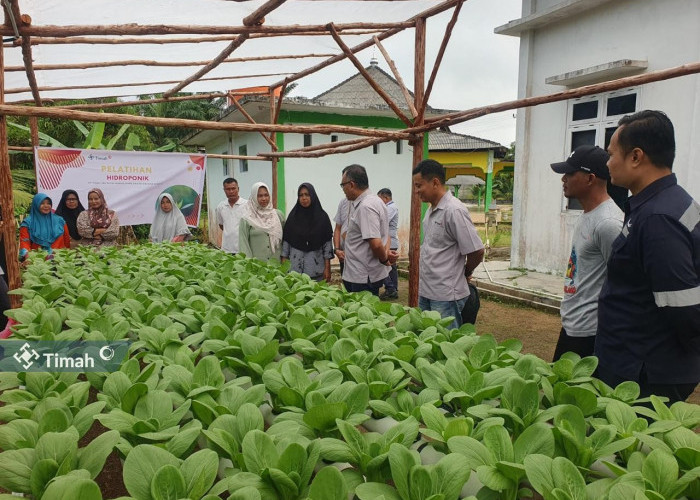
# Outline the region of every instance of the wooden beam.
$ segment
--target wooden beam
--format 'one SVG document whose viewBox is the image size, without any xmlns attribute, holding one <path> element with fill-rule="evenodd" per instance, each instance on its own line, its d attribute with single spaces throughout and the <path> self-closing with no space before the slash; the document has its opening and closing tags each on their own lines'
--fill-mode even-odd
<svg viewBox="0 0 700 500">
<path fill-rule="evenodd" d="M 42 106 L 41 98 L 38 90 L 38 86 L 33 68 L 33 62 L 30 37 L 23 34 L 24 29 L 31 24 L 31 17 L 27 16 L 22 16 L 19 7 L 18 0 L 10 0 L 10 12 L 6 12 L 14 22 L 13 29 L 18 29 L 22 35 L 21 44 L 24 67 L 29 85 L 31 90 L 35 105 Z"/>
<path fill-rule="evenodd" d="M 34 37 L 114 36 L 184 35 L 207 35 L 276 34 L 286 35 L 312 32 L 325 34 L 327 30 L 325 25 L 262 26 L 253 23 L 242 26 L 173 25 L 141 25 L 135 24 L 113 25 L 79 25 L 59 26 L 55 25 L 29 26 L 24 34 Z M 343 23 L 336 25 L 337 31 L 358 30 L 383 30 L 399 28 L 403 29 L 413 26 L 412 20 L 402 22 L 387 22 L 369 23 L 365 22 L 349 23 Z M 0 36 L 15 36 L 11 27 L 0 27 Z M 264 5 L 258 9 L 260 18 L 264 17 Z M 267 4 L 284 3 L 279 0 L 272 0 Z M 457 0 L 451 0 L 445 3 L 452 3 Z"/>
<path fill-rule="evenodd" d="M 671 68 L 642 74 L 568 90 L 544 96 L 529 97 L 447 114 L 429 119 L 426 123 L 407 130 L 414 133 L 419 133 L 429 130 L 460 123 L 486 115 L 514 109 L 561 101 L 619 89 L 661 81 L 688 75 L 700 73 L 700 61 Z"/>
<path fill-rule="evenodd" d="M 132 87 L 155 85 L 166 85 L 180 82 L 180 80 L 172 80 L 168 81 L 148 82 L 124 83 L 119 83 L 84 85 L 63 86 L 49 87 L 39 87 L 39 91 L 50 91 L 67 90 L 86 89 L 109 88 Z M 262 74 L 216 77 L 201 78 L 199 81 L 212 81 L 229 80 L 275 76 L 281 75 L 279 73 L 272 73 L 268 74 Z M 6 89 L 6 94 L 14 94 L 28 92 L 32 89 L 30 87 Z"/>
<path fill-rule="evenodd" d="M 278 183 L 278 158 L 274 157 L 271 160 L 271 174 L 272 186 L 273 207 L 277 209 L 279 204 L 278 199 L 279 188 Z M 276 89 L 272 88 L 268 88 L 269 110 L 270 123 L 272 124 L 276 123 L 277 114 L 276 113 L 276 101 L 274 93 Z M 270 135 L 269 139 L 273 145 L 272 151 L 274 152 L 278 151 L 276 140 L 277 134 L 273 132 Z M 283 94 L 280 91 L 280 96 Z"/>
<path fill-rule="evenodd" d="M 169 90 L 163 93 L 163 97 L 169 97 L 186 87 L 191 83 L 198 80 L 202 77 L 221 64 L 230 54 L 244 43 L 249 37 L 249 33 L 242 33 L 234 40 L 217 56 L 193 75 L 183 81 Z M 247 27 L 261 25 L 264 21 L 265 16 L 279 6 L 283 4 L 286 0 L 269 0 L 248 16 L 243 19 L 243 24 Z"/>
<path fill-rule="evenodd" d="M 252 124 L 256 124 L 256 121 L 252 117 L 243 107 L 238 101 L 235 97 L 232 101 L 234 105 L 248 121 Z M 277 150 L 277 146 L 263 131 L 259 131 L 259 132 L 272 148 L 273 152 Z"/>
<path fill-rule="evenodd" d="M 271 121 L 273 123 L 278 123 L 283 101 L 287 86 L 288 85 L 284 84 L 281 89 L 274 109 L 274 115 Z M 276 133 L 272 132 L 271 135 L 271 139 L 276 142 Z M 268 87 L 271 89 L 274 89 L 278 87 Z"/>
<path fill-rule="evenodd" d="M 228 154 L 206 154 L 208 158 L 231 159 L 237 159 L 255 161 L 270 161 L 270 158 L 261 156 L 232 155 Z"/>
<path fill-rule="evenodd" d="M 408 118 L 404 114 L 393 101 L 383 88 L 375 81 L 357 58 L 352 51 L 344 42 L 334 27 L 332 23 L 329 23 L 329 31 L 338 45 L 348 58 L 355 66 L 369 84 L 394 112 L 408 127 L 413 126 L 413 122 Z"/>
<path fill-rule="evenodd" d="M 29 153 L 33 153 L 34 152 L 34 148 L 30 146 L 8 146 L 8 150 L 13 151 Z"/>
<path fill-rule="evenodd" d="M 350 145 L 339 148 L 334 148 L 318 151 L 286 151 L 277 153 L 276 156 L 281 157 L 306 158 L 317 158 L 329 155 L 330 154 L 341 154 L 351 152 L 359 149 L 363 149 L 372 145 L 388 141 L 390 139 L 382 138 L 370 138 L 368 139 L 364 139 L 354 145 Z M 259 153 L 260 156 L 272 156 L 272 153 Z"/>
<path fill-rule="evenodd" d="M 425 116 L 425 111 L 427 107 L 429 98 L 440 66 L 448 43 L 459 15 L 463 2 L 461 0 L 455 7 L 451 18 L 447 26 L 430 76 L 423 101 L 423 107 L 418 111 L 421 117 Z"/>
<path fill-rule="evenodd" d="M 373 39 L 376 46 L 377 46 L 384 57 L 394 76 L 401 89 L 409 109 L 413 118 L 415 118 L 418 114 L 417 110 L 416 110 L 411 96 L 394 62 L 391 58 L 381 42 L 377 36 L 374 36 Z"/>
<path fill-rule="evenodd" d="M 111 61 L 84 63 L 68 64 L 42 64 L 33 66 L 34 71 L 44 71 L 101 68 L 120 66 L 130 66 L 137 65 L 155 67 L 173 67 L 202 66 L 207 64 L 211 61 L 206 60 L 200 61 L 181 61 L 167 62 L 151 60 L 120 60 L 116 61 Z M 318 54 L 290 54 L 271 56 L 263 56 L 232 58 L 225 59 L 222 63 L 234 63 L 273 60 L 302 59 L 305 58 L 324 58 L 331 57 L 336 54 L 326 53 Z M 25 71 L 25 66 L 9 66 L 4 70 L 7 72 L 14 72 Z"/>
<path fill-rule="evenodd" d="M 409 237 L 409 306 L 415 308 L 418 304 L 419 280 L 420 252 L 421 202 L 416 193 L 411 182 L 410 232 Z M 416 24 L 415 35 L 414 70 L 414 92 L 416 109 L 422 109 L 424 102 L 425 68 L 426 33 L 426 19 L 419 19 Z M 423 159 L 424 151 L 424 141 L 421 134 L 413 143 L 413 169 Z M 416 125 L 421 126 L 424 116 L 418 115 Z"/>
<path fill-rule="evenodd" d="M 380 40 L 386 39 L 410 27 L 414 27 L 417 19 L 434 16 L 452 7 L 458 2 L 463 0 L 447 0 L 414 16 L 404 23 L 398 23 L 392 28 L 386 28 L 386 30 L 377 36 Z M 345 53 L 335 56 L 312 67 L 306 69 L 286 78 L 282 81 L 275 83 L 273 87 L 293 82 L 318 71 L 322 69 L 346 58 Z M 357 45 L 351 49 L 354 54 L 374 44 L 374 40 L 370 39 Z M 340 32 L 343 25 L 335 25 L 336 30 Z"/>
<path fill-rule="evenodd" d="M 365 141 L 365 138 L 356 138 L 347 140 L 328 143 L 314 145 L 296 149 L 290 150 L 287 152 L 306 152 L 336 148 L 349 145 L 354 145 L 359 143 Z M 269 155 L 273 157 L 278 157 L 283 156 L 283 152 L 274 152 Z"/>
<path fill-rule="evenodd" d="M 126 37 L 113 38 L 105 37 L 70 36 L 64 37 L 49 37 L 33 36 L 31 40 L 32 45 L 95 44 L 99 45 L 144 44 L 154 44 L 158 45 L 175 44 L 208 43 L 233 40 L 237 35 L 222 35 L 191 37 L 175 37 L 171 38 L 149 37 L 132 38 Z M 288 36 L 327 36 L 327 31 L 297 31 L 289 33 L 279 32 L 250 33 L 250 39 Z M 342 29 L 344 35 L 365 35 L 379 33 L 384 30 L 376 29 Z M 17 46 L 15 42 L 6 42 L 4 46 L 10 48 Z"/>
<path fill-rule="evenodd" d="M 81 121 L 168 127 L 178 127 L 207 130 L 224 130 L 248 132 L 255 132 L 259 131 L 320 134 L 343 133 L 369 137 L 383 137 L 389 140 L 410 139 L 412 135 L 403 131 L 378 129 L 369 129 L 361 127 L 333 125 L 287 125 L 259 123 L 255 125 L 244 123 L 238 123 L 214 121 L 204 121 L 173 118 L 148 117 L 135 115 L 108 113 L 99 113 L 58 108 L 21 106 L 12 104 L 1 104 L 0 109 L 0 115 L 21 116 L 33 116 L 58 119 L 76 120 Z"/>
<path fill-rule="evenodd" d="M 195 100 L 203 100 L 227 97 L 229 93 L 210 93 L 206 94 L 196 94 L 185 96 L 177 96 L 169 98 L 156 98 L 140 100 L 122 101 L 103 103 L 91 103 L 57 106 L 63 109 L 104 109 L 129 106 L 136 106 L 143 105 L 166 102 L 171 102 Z"/>
<path fill-rule="evenodd" d="M 5 114 L 0 114 L 0 208 L 3 222 L 0 226 L 0 233 L 4 247 L 6 259 L 6 266 L 5 271 L 7 275 L 10 290 L 21 288 L 21 282 L 18 258 L 18 250 L 16 236 L 16 225 L 14 215 L 14 204 L 8 147 L 7 122 Z M 4 85 L 4 49 L 0 47 L 0 105 L 4 104 L 4 95 L 3 91 Z M 13 309 L 21 306 L 20 297 L 12 294 L 10 298 Z"/>
</svg>

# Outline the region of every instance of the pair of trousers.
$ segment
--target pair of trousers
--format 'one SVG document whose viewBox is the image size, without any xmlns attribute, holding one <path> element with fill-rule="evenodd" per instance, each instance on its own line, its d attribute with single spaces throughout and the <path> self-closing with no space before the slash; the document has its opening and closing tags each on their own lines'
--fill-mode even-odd
<svg viewBox="0 0 700 500">
<path fill-rule="evenodd" d="M 439 312 L 442 318 L 453 317 L 453 320 L 447 328 L 458 328 L 462 325 L 461 313 L 467 300 L 468 296 L 458 300 L 452 301 L 442 301 L 429 299 L 420 295 L 419 298 L 418 307 L 424 311 L 435 311 Z"/>
<path fill-rule="evenodd" d="M 349 282 L 343 279 L 343 284 L 348 292 L 357 292 L 368 291 L 377 297 L 379 294 L 379 290 L 383 284 L 385 280 L 381 280 L 376 282 L 370 282 L 369 280 L 365 283 L 357 283 Z"/>
<path fill-rule="evenodd" d="M 394 292 L 398 291 L 398 268 L 397 264 L 392 265 L 388 276 L 384 281 L 385 292 Z M 395 247 L 390 250 L 397 250 Z"/>
</svg>

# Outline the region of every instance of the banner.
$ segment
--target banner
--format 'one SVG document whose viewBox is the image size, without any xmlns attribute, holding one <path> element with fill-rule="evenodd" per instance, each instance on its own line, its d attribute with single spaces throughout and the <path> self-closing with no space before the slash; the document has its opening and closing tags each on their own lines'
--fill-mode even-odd
<svg viewBox="0 0 700 500">
<path fill-rule="evenodd" d="M 197 226 L 199 222 L 207 156 L 201 154 L 144 152 L 133 151 L 89 150 L 37 147 L 35 153 L 38 192 L 46 193 L 51 198 L 55 210 L 64 190 L 73 189 L 78 192 L 82 205 L 88 209 L 87 192 L 95 187 L 102 190 L 109 208 L 116 211 L 121 225 L 150 224 L 154 218 L 158 196 L 164 192 L 172 195 L 175 202 L 182 212 L 189 226 Z"/>
</svg>

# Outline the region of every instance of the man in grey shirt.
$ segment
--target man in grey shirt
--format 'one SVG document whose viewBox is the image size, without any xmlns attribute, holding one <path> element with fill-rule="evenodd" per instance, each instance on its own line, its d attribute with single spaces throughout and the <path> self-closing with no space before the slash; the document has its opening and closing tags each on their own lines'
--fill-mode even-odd
<svg viewBox="0 0 700 500">
<path fill-rule="evenodd" d="M 467 280 L 483 259 L 484 247 L 464 204 L 454 197 L 445 184 L 446 179 L 444 166 L 434 160 L 428 159 L 420 162 L 413 170 L 413 185 L 421 200 L 431 204 L 423 220 L 423 241 L 420 251 L 419 286 L 419 309 L 438 311 L 442 317 L 454 317 L 449 328 L 458 328 L 461 324 L 461 313 L 470 293 Z"/>
<path fill-rule="evenodd" d="M 352 292 L 369 291 L 375 295 L 379 295 L 379 290 L 388 274 L 389 269 L 396 261 L 398 254 L 389 248 L 387 211 L 382 200 L 370 193 L 368 179 L 365 167 L 354 164 L 344 168 L 340 186 L 350 203 L 350 211 L 347 223 L 347 232 L 345 240 L 345 263 L 342 278 L 347 291 Z"/>
<path fill-rule="evenodd" d="M 393 199 L 391 190 L 388 188 L 384 188 L 378 191 L 379 198 L 384 202 L 386 207 L 389 226 L 390 245 L 390 249 L 398 252 L 399 248 L 398 232 L 399 216 L 399 211 Z M 379 298 L 383 300 L 398 299 L 398 273 L 397 264 L 393 264 L 391 268 L 388 276 L 384 283 L 385 292 Z"/>
<path fill-rule="evenodd" d="M 347 223 L 350 207 L 350 201 L 346 198 L 341 198 L 341 199 L 338 205 L 336 214 L 334 218 L 335 225 L 333 237 L 334 252 L 339 261 L 340 271 L 341 277 L 344 269 L 344 262 L 345 258 L 344 245 L 347 232 Z"/>
<path fill-rule="evenodd" d="M 579 217 L 574 232 L 572 247 L 565 278 L 564 295 L 560 309 L 562 325 L 553 360 L 557 360 L 566 352 L 574 352 L 583 357 L 593 355 L 597 325 L 598 300 L 606 274 L 606 265 L 611 252 L 613 242 L 621 232 L 623 213 L 607 193 L 607 183 L 610 177 L 607 165 L 609 154 L 598 146 L 585 145 L 577 147 L 564 162 L 551 164 L 552 171 L 562 175 L 564 197 L 577 199 L 583 207 L 583 214 Z"/>
</svg>

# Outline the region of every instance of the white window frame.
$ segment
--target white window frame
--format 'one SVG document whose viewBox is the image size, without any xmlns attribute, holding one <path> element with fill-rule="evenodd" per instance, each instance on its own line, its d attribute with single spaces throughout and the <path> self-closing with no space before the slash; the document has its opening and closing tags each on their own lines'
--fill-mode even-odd
<svg viewBox="0 0 700 500">
<path fill-rule="evenodd" d="M 248 172 L 249 167 L 247 159 L 239 159 L 239 172 L 242 173 Z M 239 146 L 238 150 L 239 154 L 240 155 L 247 156 L 247 144 L 246 144 Z"/>
<path fill-rule="evenodd" d="M 609 99 L 631 94 L 637 94 L 634 113 L 640 110 L 641 94 L 641 87 L 632 87 L 611 92 L 574 99 L 567 101 L 567 129 L 564 156 L 567 158 L 571 151 L 573 133 L 589 130 L 596 130 L 595 145 L 605 148 L 605 132 L 607 128 L 616 127 L 618 122 L 625 114 L 607 116 L 605 113 L 607 109 Z M 597 117 L 594 119 L 578 120 L 574 123 L 572 119 L 574 105 L 593 101 L 599 101 Z M 564 196 L 562 190 L 561 199 L 561 209 L 563 213 L 570 213 L 577 214 L 582 212 L 582 209 L 568 207 L 569 200 Z"/>
</svg>

